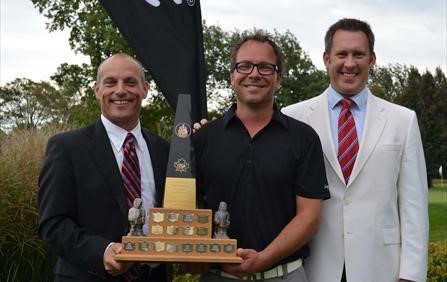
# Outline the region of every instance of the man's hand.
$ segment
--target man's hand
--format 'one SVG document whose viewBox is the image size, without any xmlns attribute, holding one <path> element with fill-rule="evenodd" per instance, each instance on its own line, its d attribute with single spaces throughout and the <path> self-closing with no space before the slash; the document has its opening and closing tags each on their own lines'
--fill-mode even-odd
<svg viewBox="0 0 447 282">
<path fill-rule="evenodd" d="M 201 127 L 208 123 L 208 120 L 207 119 L 203 119 L 201 120 L 199 121 L 201 122 L 197 122 L 193 124 L 193 133 L 198 132 L 196 131 L 200 130 Z"/>
<path fill-rule="evenodd" d="M 129 270 L 133 264 L 132 262 L 119 262 L 115 260 L 115 256 L 120 253 L 121 253 L 122 249 L 122 244 L 118 243 L 113 243 L 113 244 L 109 246 L 106 250 L 104 254 L 103 261 L 105 269 L 107 273 L 113 276 L 121 275 Z"/>
<path fill-rule="evenodd" d="M 239 264 L 222 264 L 223 271 L 231 274 L 236 276 L 240 278 L 250 275 L 256 272 L 263 271 L 268 267 L 265 263 L 260 252 L 252 249 L 245 249 L 239 248 L 237 251 L 237 255 L 243 259 L 243 262 Z"/>
</svg>

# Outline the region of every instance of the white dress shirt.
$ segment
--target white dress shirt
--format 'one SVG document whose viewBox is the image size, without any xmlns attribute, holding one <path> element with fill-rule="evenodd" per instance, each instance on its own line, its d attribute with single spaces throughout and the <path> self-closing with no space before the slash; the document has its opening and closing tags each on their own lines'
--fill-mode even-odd
<svg viewBox="0 0 447 282">
<path fill-rule="evenodd" d="M 139 162 L 141 175 L 141 194 L 143 203 L 142 204 L 147 214 L 150 207 L 154 207 L 155 199 L 155 185 L 153 169 L 151 159 L 148 148 L 148 146 L 142 134 L 140 122 L 138 122 L 137 126 L 130 131 L 134 136 L 136 140 L 136 150 Z M 128 132 L 128 131 L 110 122 L 105 116 L 101 115 L 101 120 L 105 128 L 113 149 L 113 150 L 120 173 L 123 160 L 123 145 Z M 148 218 L 146 213 L 146 220 L 142 231 L 147 235 L 148 229 Z"/>
<path fill-rule="evenodd" d="M 333 88 L 330 85 L 327 91 L 328 103 L 330 118 L 330 122 L 332 135 L 334 144 L 335 152 L 338 152 L 338 121 L 340 113 L 342 107 L 340 103 L 339 103 L 344 97 L 340 94 Z M 368 92 L 366 87 L 354 96 L 350 97 L 355 103 L 355 105 L 352 105 L 350 111 L 354 118 L 358 139 L 358 143 L 360 144 L 362 139 L 363 129 L 364 122 L 366 114 L 366 108 L 367 98 Z"/>
</svg>

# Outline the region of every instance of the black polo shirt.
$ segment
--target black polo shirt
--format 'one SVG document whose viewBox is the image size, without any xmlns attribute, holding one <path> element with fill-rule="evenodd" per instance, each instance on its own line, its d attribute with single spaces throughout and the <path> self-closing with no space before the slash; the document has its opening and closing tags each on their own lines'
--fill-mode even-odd
<svg viewBox="0 0 447 282">
<path fill-rule="evenodd" d="M 225 201 L 228 205 L 231 223 L 228 232 L 229 237 L 238 240 L 238 247 L 254 249 L 261 252 L 274 239 L 296 214 L 296 195 L 308 198 L 320 198 L 325 199 L 329 197 L 321 146 L 318 135 L 310 126 L 284 115 L 274 107 L 274 114 L 268 125 L 251 138 L 244 126 L 235 113 L 236 105 L 233 105 L 222 117 L 209 123 L 193 136 L 196 158 L 196 170 L 198 200 L 203 202 L 205 207 L 217 212 L 220 201 Z M 309 251 L 306 245 L 280 263 L 284 263 L 308 256 Z"/>
</svg>

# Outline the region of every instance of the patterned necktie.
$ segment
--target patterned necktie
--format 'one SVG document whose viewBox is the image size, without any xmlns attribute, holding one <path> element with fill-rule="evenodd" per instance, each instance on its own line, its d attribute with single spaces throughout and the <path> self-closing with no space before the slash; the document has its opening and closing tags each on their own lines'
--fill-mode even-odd
<svg viewBox="0 0 447 282">
<path fill-rule="evenodd" d="M 141 178 L 139 162 L 136 152 L 135 145 L 135 138 L 132 133 L 128 133 L 125 139 L 123 146 L 123 158 L 122 169 L 121 169 L 124 186 L 127 196 L 127 203 L 129 208 L 133 207 L 134 198 L 141 198 Z M 139 277 L 138 264 L 134 264 L 127 272 L 123 274 L 123 279 L 125 282 L 129 282 Z"/>
<path fill-rule="evenodd" d="M 348 184 L 351 173 L 355 162 L 359 147 L 356 129 L 355 122 L 350 110 L 351 105 L 355 102 L 348 98 L 345 98 L 340 101 L 342 108 L 338 121 L 338 158 L 346 184 Z"/>
<path fill-rule="evenodd" d="M 141 198 L 141 183 L 140 170 L 138 158 L 136 153 L 135 144 L 135 137 L 130 133 L 128 133 L 125 139 L 123 147 L 123 151 L 122 176 L 125 190 L 127 195 L 127 199 L 128 207 L 131 208 L 133 204 L 135 198 Z"/>
</svg>

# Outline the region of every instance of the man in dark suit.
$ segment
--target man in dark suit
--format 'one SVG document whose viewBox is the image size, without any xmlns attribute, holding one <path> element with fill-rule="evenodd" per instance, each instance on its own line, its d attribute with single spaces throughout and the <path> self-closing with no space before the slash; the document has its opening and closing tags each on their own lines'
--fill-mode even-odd
<svg viewBox="0 0 447 282">
<path fill-rule="evenodd" d="M 161 205 L 163 192 L 169 145 L 164 139 L 141 129 L 139 118 L 143 99 L 147 96 L 148 87 L 141 64 L 127 54 L 115 54 L 101 63 L 94 88 L 96 97 L 101 105 L 101 118 L 95 123 L 87 127 L 53 136 L 48 142 L 45 158 L 39 179 L 39 235 L 58 257 L 54 272 L 56 281 L 127 281 L 137 276 L 140 281 L 167 281 L 170 274 L 166 265 L 135 265 L 116 261 L 114 256 L 122 250 L 120 242 L 122 236 L 127 234 L 129 228 L 127 217 L 129 207 L 127 191 L 125 191 L 121 172 L 123 161 L 123 145 L 128 134 L 133 134 L 141 175 L 141 191 L 138 196 L 142 198 L 145 209 Z M 148 229 L 147 221 L 143 229 Z"/>
</svg>

